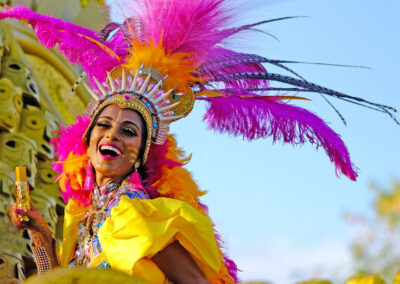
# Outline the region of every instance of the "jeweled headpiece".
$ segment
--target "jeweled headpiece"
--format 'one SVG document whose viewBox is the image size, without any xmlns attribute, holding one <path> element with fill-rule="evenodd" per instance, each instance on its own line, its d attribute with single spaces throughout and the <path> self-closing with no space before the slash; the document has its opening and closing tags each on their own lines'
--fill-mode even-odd
<svg viewBox="0 0 400 284">
<path fill-rule="evenodd" d="M 123 109 L 130 109 L 138 112 L 142 117 L 145 123 L 147 131 L 147 135 L 143 157 L 143 163 L 147 162 L 146 161 L 151 142 L 161 145 L 165 142 L 168 134 L 170 122 L 174 121 L 185 116 L 191 109 L 193 105 L 189 105 L 189 109 L 183 109 L 178 107 L 181 102 L 194 101 L 193 94 L 188 94 L 183 98 L 184 93 L 171 89 L 165 92 L 162 88 L 167 75 L 157 81 L 157 77 L 150 72 L 145 73 L 142 65 L 133 75 L 133 70 L 129 70 L 127 76 L 124 68 L 120 69 L 121 77 L 113 76 L 107 72 L 107 82 L 102 85 L 96 78 L 97 90 L 93 90 L 86 85 L 87 89 L 92 96 L 92 98 L 84 114 L 91 118 L 91 122 L 88 127 L 84 135 L 86 139 L 89 131 L 94 123 L 96 115 L 100 113 L 106 106 L 114 104 Z M 146 74 L 146 78 L 140 77 Z M 154 73 L 158 71 L 153 70 Z"/>
</svg>

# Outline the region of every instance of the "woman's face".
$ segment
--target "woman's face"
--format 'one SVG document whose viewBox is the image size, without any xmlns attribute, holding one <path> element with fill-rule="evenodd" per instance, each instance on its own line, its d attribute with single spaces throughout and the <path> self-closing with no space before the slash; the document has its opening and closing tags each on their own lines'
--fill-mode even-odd
<svg viewBox="0 0 400 284">
<path fill-rule="evenodd" d="M 122 109 L 115 105 L 109 105 L 103 109 L 92 129 L 90 137 L 90 143 L 88 149 L 88 156 L 96 172 L 96 181 L 99 186 L 108 183 L 119 183 L 123 177 L 130 172 L 134 164 L 138 159 L 143 137 L 142 136 L 144 126 L 140 115 L 135 111 L 127 109 Z"/>
</svg>

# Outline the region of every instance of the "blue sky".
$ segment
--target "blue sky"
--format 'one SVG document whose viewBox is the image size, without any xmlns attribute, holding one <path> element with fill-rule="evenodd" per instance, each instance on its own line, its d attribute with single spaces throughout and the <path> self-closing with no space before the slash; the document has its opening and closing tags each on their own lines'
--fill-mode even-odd
<svg viewBox="0 0 400 284">
<path fill-rule="evenodd" d="M 301 105 L 321 116 L 340 134 L 347 145 L 354 163 L 360 169 L 358 182 L 353 182 L 344 177 L 337 178 L 332 165 L 323 150 L 307 145 L 296 147 L 274 143 L 269 139 L 249 143 L 240 139 L 212 133 L 201 120 L 206 108 L 200 102 L 188 117 L 174 124 L 171 131 L 177 135 L 179 145 L 194 156 L 188 166 L 201 188 L 210 191 L 202 200 L 209 206 L 211 216 L 224 237 L 228 253 L 238 264 L 242 270 L 240 274 L 243 280 L 260 279 L 270 280 L 276 283 L 288 283 L 313 276 L 346 278 L 352 273 L 348 249 L 349 242 L 357 236 L 357 231 L 342 220 L 343 213 L 348 212 L 372 216 L 372 194 L 367 188 L 372 181 L 387 187 L 394 178 L 400 178 L 400 128 L 386 115 L 333 99 L 331 101 L 345 117 L 348 123 L 346 128 L 332 109 L 317 95 L 309 95 L 314 100 Z M 351 68 L 326 67 L 313 65 L 296 65 L 292 67 L 310 81 L 356 96 L 400 108 L 400 95 L 397 89 L 400 42 L 400 34 L 397 29 L 400 25 L 400 2 L 393 0 L 387 0 L 383 2 L 368 0 L 289 0 L 285 1 L 249 1 L 250 11 L 238 19 L 238 24 L 285 16 L 308 16 L 303 18 L 268 24 L 263 29 L 279 38 L 280 42 L 258 33 L 240 39 L 238 45 L 243 50 L 272 58 L 370 66 L 370 70 Z"/>
</svg>

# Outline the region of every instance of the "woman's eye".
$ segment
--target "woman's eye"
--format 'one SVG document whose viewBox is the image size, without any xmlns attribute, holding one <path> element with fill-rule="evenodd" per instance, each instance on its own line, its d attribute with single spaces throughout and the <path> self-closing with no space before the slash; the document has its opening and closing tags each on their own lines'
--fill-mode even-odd
<svg viewBox="0 0 400 284">
<path fill-rule="evenodd" d="M 127 135 L 130 136 L 137 136 L 137 134 L 136 130 L 129 128 L 122 128 L 122 132 Z"/>
<path fill-rule="evenodd" d="M 111 126 L 107 123 L 103 122 L 98 122 L 96 125 L 96 126 L 106 128 L 110 127 Z"/>
</svg>

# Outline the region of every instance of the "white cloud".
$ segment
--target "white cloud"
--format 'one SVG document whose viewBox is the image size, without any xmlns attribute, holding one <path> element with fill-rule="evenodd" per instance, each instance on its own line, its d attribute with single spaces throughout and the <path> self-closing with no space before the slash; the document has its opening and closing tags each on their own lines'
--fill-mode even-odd
<svg viewBox="0 0 400 284">
<path fill-rule="evenodd" d="M 343 283 L 352 273 L 351 269 L 352 265 L 350 252 L 347 240 L 337 239 L 332 239 L 326 240 L 304 247 L 296 245 L 294 241 L 287 238 L 277 238 L 273 239 L 269 238 L 258 238 L 245 242 L 231 241 L 231 245 L 230 254 L 242 271 L 239 275 L 242 281 L 259 280 L 270 281 L 273 283 L 292 283 L 313 278 L 318 278 L 327 279 L 339 283 Z"/>
</svg>

